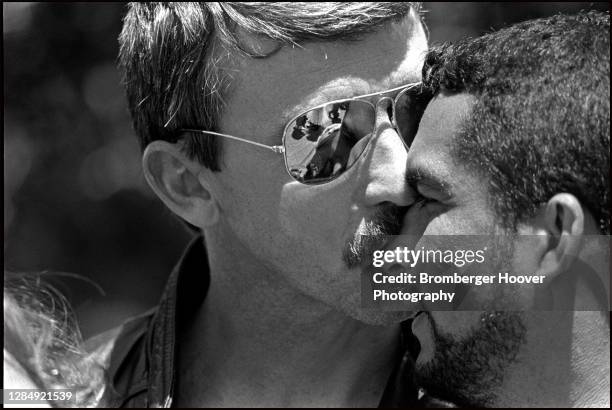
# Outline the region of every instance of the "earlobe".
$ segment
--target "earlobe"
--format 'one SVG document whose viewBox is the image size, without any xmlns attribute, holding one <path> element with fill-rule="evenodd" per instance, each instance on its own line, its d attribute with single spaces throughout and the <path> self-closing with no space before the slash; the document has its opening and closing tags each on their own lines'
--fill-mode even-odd
<svg viewBox="0 0 612 410">
<path fill-rule="evenodd" d="M 144 176 L 153 191 L 171 211 L 192 225 L 202 228 L 213 225 L 219 220 L 219 211 L 218 206 L 211 192 L 205 185 L 200 175 L 203 166 L 197 162 L 189 159 L 181 151 L 177 145 L 164 141 L 153 141 L 144 150 L 142 162 Z"/>
</svg>

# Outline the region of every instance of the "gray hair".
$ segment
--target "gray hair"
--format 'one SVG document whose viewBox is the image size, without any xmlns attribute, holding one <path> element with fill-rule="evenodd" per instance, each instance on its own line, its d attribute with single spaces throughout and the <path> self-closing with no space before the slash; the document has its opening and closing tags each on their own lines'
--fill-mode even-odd
<svg viewBox="0 0 612 410">
<path fill-rule="evenodd" d="M 177 129 L 187 127 L 215 130 L 222 112 L 224 95 L 228 92 L 229 82 L 219 63 L 224 53 L 230 55 L 237 52 L 256 58 L 266 56 L 243 49 L 237 37 L 237 31 L 266 36 L 278 42 L 279 46 L 309 41 L 351 40 L 376 29 L 386 22 L 401 19 L 413 9 L 418 13 L 421 4 L 382 2 L 360 3 L 326 2 L 322 3 L 292 2 L 243 2 L 187 3 L 174 2 L 170 3 L 131 3 L 119 38 L 120 46 L 119 60 L 134 126 L 143 149 L 154 140 L 178 141 Z M 184 148 L 189 158 L 197 158 L 203 165 L 218 172 L 218 144 L 211 136 L 186 136 Z"/>
</svg>

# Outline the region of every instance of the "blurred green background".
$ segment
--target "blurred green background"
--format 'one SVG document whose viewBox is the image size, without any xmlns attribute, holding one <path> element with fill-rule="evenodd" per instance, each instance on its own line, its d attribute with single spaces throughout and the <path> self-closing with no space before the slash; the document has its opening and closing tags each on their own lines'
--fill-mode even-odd
<svg viewBox="0 0 612 410">
<path fill-rule="evenodd" d="M 140 153 L 131 125 L 116 66 L 117 40 L 126 6 L 122 3 L 3 3 L 4 66 L 4 261 L 6 270 L 31 272 L 46 270 L 77 273 L 96 282 L 104 289 L 104 296 L 84 280 L 62 278 L 60 286 L 76 307 L 85 337 L 115 325 L 127 317 L 152 307 L 158 299 L 165 280 L 189 238 L 187 231 L 161 204 L 147 187 L 140 169 Z M 435 43 L 479 35 L 515 22 L 562 12 L 570 13 L 590 9 L 609 10 L 609 3 L 424 3 L 425 20 L 429 28 L 431 42 Z"/>
</svg>

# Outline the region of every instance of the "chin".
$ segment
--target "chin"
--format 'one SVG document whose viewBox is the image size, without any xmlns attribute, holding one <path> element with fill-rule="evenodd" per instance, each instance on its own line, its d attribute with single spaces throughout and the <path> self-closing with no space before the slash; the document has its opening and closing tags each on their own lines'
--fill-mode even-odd
<svg viewBox="0 0 612 410">
<path fill-rule="evenodd" d="M 368 325 L 379 326 L 389 326 L 398 324 L 414 317 L 417 312 L 413 311 L 384 310 L 376 308 L 366 308 L 362 307 L 362 297 L 359 287 L 357 292 L 345 292 L 340 297 L 339 292 L 332 292 L 328 293 L 326 298 L 318 298 L 335 310 L 353 319 Z M 358 284 L 352 284 L 356 288 Z M 351 288 L 348 284 L 345 288 Z"/>
<path fill-rule="evenodd" d="M 371 307 L 366 308 L 362 306 L 362 299 L 361 290 L 359 287 L 357 292 L 346 292 L 342 297 L 335 293 L 336 296 L 332 299 L 328 299 L 326 303 L 347 316 L 358 321 L 368 325 L 379 326 L 389 326 L 398 324 L 414 317 L 418 311 L 385 310 Z"/>
</svg>

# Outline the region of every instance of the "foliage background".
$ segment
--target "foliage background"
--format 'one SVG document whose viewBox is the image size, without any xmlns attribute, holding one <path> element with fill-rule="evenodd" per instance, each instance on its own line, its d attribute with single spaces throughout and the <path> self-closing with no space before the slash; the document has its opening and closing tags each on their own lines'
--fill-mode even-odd
<svg viewBox="0 0 612 410">
<path fill-rule="evenodd" d="M 3 3 L 4 68 L 4 261 L 6 270 L 30 272 L 47 270 L 76 273 L 97 283 L 105 291 L 104 296 L 86 281 L 63 276 L 57 283 L 76 307 L 85 336 L 116 325 L 128 316 L 152 307 L 158 299 L 166 278 L 189 238 L 187 231 L 161 204 L 147 187 L 141 172 L 139 147 L 132 132 L 126 104 L 115 65 L 118 47 L 117 40 L 126 6 L 122 3 Z M 569 13 L 589 9 L 609 10 L 609 3 L 425 3 L 425 20 L 429 28 L 431 42 L 453 41 L 468 36 L 476 36 L 518 21 L 565 12 Z"/>
</svg>

